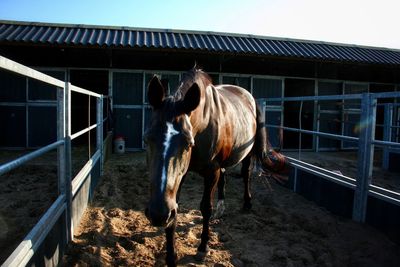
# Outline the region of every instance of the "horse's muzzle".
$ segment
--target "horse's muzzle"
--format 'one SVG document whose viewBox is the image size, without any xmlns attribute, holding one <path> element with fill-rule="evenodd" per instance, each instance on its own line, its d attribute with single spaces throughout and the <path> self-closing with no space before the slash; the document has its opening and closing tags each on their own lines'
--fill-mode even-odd
<svg viewBox="0 0 400 267">
<path fill-rule="evenodd" d="M 147 207 L 145 210 L 145 214 L 148 219 L 153 226 L 160 227 L 167 227 L 176 219 L 177 209 L 172 209 L 167 212 L 163 212 L 156 209 L 152 209 L 151 207 Z"/>
</svg>

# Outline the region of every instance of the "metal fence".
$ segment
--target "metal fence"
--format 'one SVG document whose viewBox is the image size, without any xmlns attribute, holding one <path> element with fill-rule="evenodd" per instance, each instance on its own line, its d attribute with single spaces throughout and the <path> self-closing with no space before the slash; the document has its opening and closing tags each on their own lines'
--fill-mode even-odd
<svg viewBox="0 0 400 267">
<path fill-rule="evenodd" d="M 386 93 L 368 93 L 344 95 L 335 95 L 292 97 L 263 99 L 259 100 L 265 112 L 269 102 L 299 102 L 299 128 L 286 127 L 282 125 L 273 125 L 267 124 L 266 127 L 282 129 L 286 131 L 298 132 L 300 136 L 299 143 L 301 143 L 301 134 L 306 134 L 335 140 L 356 142 L 358 151 L 357 173 L 356 177 L 348 177 L 313 165 L 305 162 L 299 159 L 289 158 L 291 164 L 295 169 L 293 190 L 296 191 L 297 185 L 297 170 L 299 169 L 331 181 L 354 190 L 354 196 L 352 212 L 352 219 L 359 222 L 365 222 L 366 218 L 368 196 L 372 196 L 391 203 L 400 207 L 400 193 L 377 186 L 371 184 L 371 180 L 373 164 L 374 150 L 374 146 L 383 148 L 383 167 L 385 168 L 387 164 L 388 151 L 395 151 L 400 154 L 400 143 L 392 141 L 392 132 L 397 131 L 399 127 L 393 123 L 393 118 L 394 110 L 398 107 L 398 103 L 392 103 L 378 104 L 384 106 L 384 121 L 383 125 L 376 125 L 378 99 L 400 99 L 400 92 L 388 92 Z M 352 100 L 356 100 L 360 101 L 360 123 L 364 127 L 360 127 L 358 137 L 341 134 L 336 134 L 318 131 L 301 129 L 301 118 L 302 106 L 304 102 L 309 101 L 316 103 L 323 101 L 331 101 L 333 100 L 341 101 Z M 375 131 L 376 127 L 383 127 L 383 140 L 375 140 Z M 299 157 L 301 154 L 301 144 L 299 144 Z"/>
<path fill-rule="evenodd" d="M 8 172 L 50 151 L 57 149 L 58 181 L 59 194 L 57 198 L 32 229 L 14 251 L 1 266 L 25 266 L 31 261 L 33 257 L 56 224 L 61 225 L 62 232 L 59 236 L 64 237 L 59 242 L 64 248 L 73 237 L 74 226 L 78 225 L 81 217 L 87 205 L 91 193 L 93 180 L 97 181 L 102 172 L 103 156 L 103 123 L 108 119 L 103 117 L 103 100 L 105 96 L 78 87 L 57 79 L 20 64 L 1 56 L 0 57 L 0 69 L 11 72 L 43 82 L 56 87 L 57 93 L 57 141 L 0 166 L 0 175 Z M 96 98 L 97 103 L 96 110 L 96 123 L 75 133 L 71 133 L 71 92 L 74 92 Z M 96 151 L 86 163 L 76 176 L 72 178 L 71 163 L 71 141 L 76 138 L 95 129 L 96 131 Z M 57 258 L 52 261 L 56 263 L 61 259 Z M 52 255 L 52 257 L 59 257 L 59 255 Z"/>
</svg>

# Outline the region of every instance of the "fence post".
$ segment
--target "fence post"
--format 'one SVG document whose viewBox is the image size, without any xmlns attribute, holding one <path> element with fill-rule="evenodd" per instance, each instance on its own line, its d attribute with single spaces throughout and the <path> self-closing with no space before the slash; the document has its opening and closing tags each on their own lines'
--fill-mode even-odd
<svg viewBox="0 0 400 267">
<path fill-rule="evenodd" d="M 103 175 L 103 127 L 103 96 L 97 98 L 97 110 L 96 115 L 97 121 L 97 125 L 96 130 L 97 128 L 96 137 L 96 149 L 101 151 L 100 152 L 100 175 Z"/>
<path fill-rule="evenodd" d="M 58 194 L 67 196 L 66 182 L 67 178 L 66 169 L 67 171 L 66 164 L 66 144 L 65 140 L 66 140 L 65 136 L 66 132 L 65 127 L 65 105 L 66 101 L 65 94 L 66 89 L 65 88 L 57 88 L 57 140 L 63 140 L 65 143 L 57 148 L 58 185 Z M 69 235 L 67 225 L 67 209 L 65 212 L 65 220 L 66 226 L 65 231 L 62 235 L 63 240 L 61 241 L 66 245 L 69 241 Z"/>
<path fill-rule="evenodd" d="M 390 103 L 386 103 L 384 106 L 384 117 L 383 136 L 383 140 L 389 142 L 393 139 L 391 139 L 392 133 L 393 113 L 393 105 Z M 383 160 L 382 167 L 384 170 L 388 170 L 389 166 L 389 147 L 385 146 L 384 148 L 383 146 Z"/>
<path fill-rule="evenodd" d="M 64 144 L 57 149 L 58 171 L 58 194 L 64 194 L 65 192 L 65 139 L 64 116 L 64 88 L 57 88 L 57 140 L 63 140 Z"/>
<path fill-rule="evenodd" d="M 372 94 L 365 93 L 362 95 L 361 108 L 362 112 L 360 117 L 359 132 L 358 155 L 358 167 L 353 206 L 353 220 L 360 222 L 365 222 L 366 215 L 368 194 L 369 186 L 371 182 L 371 178 L 373 166 L 374 145 L 372 143 L 375 136 L 376 112 L 377 101 Z"/>
<path fill-rule="evenodd" d="M 64 149 L 64 170 L 65 174 L 64 187 L 64 191 L 66 198 L 66 234 L 67 242 L 71 241 L 73 238 L 72 208 L 72 174 L 71 151 L 71 96 L 70 83 L 66 81 L 64 92 L 64 111 L 63 109 L 64 117 L 64 136 L 65 140 Z"/>
</svg>

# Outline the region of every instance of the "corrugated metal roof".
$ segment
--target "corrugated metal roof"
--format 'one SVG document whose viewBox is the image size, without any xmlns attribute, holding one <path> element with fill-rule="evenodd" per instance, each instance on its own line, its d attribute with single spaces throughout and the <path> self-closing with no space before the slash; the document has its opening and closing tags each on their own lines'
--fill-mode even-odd
<svg viewBox="0 0 400 267">
<path fill-rule="evenodd" d="M 355 62 L 359 63 L 400 65 L 400 50 L 329 43 L 301 40 L 287 39 L 248 35 L 231 34 L 223 33 L 168 30 L 97 26 L 60 24 L 36 23 L 8 21 L 0 21 L 0 43 L 33 43 L 74 46 L 115 47 L 148 48 L 154 48 L 186 50 L 196 50 L 223 53 L 248 54 L 282 57 L 288 57 L 345 62 Z"/>
</svg>

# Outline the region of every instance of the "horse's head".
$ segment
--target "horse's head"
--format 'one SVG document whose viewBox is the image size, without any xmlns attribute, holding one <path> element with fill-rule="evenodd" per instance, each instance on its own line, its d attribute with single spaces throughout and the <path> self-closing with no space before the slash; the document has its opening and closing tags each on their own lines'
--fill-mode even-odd
<svg viewBox="0 0 400 267">
<path fill-rule="evenodd" d="M 150 82 L 148 88 L 148 97 L 150 105 L 154 108 L 150 125 L 145 134 L 144 140 L 147 145 L 147 161 L 151 185 L 150 186 L 150 200 L 146 209 L 146 215 L 150 221 L 155 226 L 168 226 L 175 218 L 177 211 L 177 206 L 176 197 L 182 178 L 187 171 L 189 166 L 192 148 L 194 145 L 194 139 L 190 117 L 191 112 L 199 105 L 200 99 L 200 90 L 196 82 L 187 90 L 185 95 L 179 99 L 165 96 L 165 90 L 159 80 L 155 75 Z"/>
</svg>

